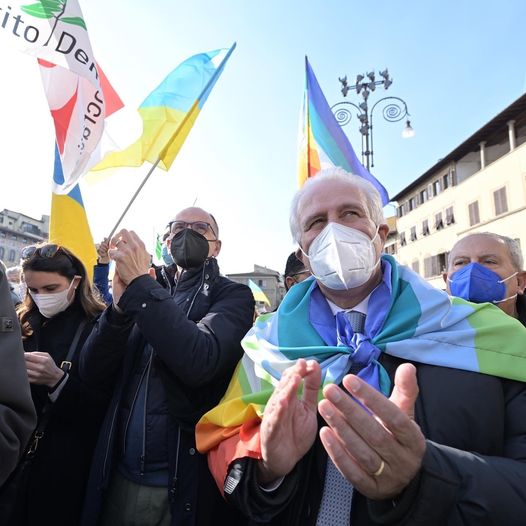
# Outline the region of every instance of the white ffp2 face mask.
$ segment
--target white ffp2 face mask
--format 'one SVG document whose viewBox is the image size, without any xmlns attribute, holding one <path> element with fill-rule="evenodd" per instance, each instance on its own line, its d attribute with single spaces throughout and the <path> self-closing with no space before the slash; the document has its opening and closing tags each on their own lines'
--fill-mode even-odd
<svg viewBox="0 0 526 526">
<path fill-rule="evenodd" d="M 29 289 L 29 293 L 38 309 L 43 316 L 47 318 L 51 318 L 57 314 L 67 309 L 74 299 L 68 301 L 68 295 L 72 287 L 76 280 L 73 279 L 69 287 L 63 291 L 55 293 L 40 294 L 32 293 Z"/>
<path fill-rule="evenodd" d="M 329 289 L 338 290 L 345 290 L 359 287 L 368 281 L 379 262 L 373 242 L 378 234 L 378 227 L 372 240 L 361 231 L 336 223 L 329 223 L 314 240 L 309 248 L 308 256 L 312 272 L 315 278 Z"/>
</svg>

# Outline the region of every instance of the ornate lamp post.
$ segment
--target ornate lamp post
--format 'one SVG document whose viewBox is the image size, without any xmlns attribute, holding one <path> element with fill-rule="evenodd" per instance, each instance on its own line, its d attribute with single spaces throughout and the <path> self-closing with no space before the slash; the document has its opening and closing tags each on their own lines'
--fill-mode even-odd
<svg viewBox="0 0 526 526">
<path fill-rule="evenodd" d="M 368 103 L 370 93 L 375 91 L 377 86 L 383 86 L 386 91 L 393 82 L 387 69 L 378 73 L 383 80 L 376 80 L 374 71 L 357 75 L 355 84 L 350 86 L 347 80 L 347 76 L 338 79 L 342 85 L 341 91 L 343 96 L 347 97 L 347 93 L 351 90 L 362 96 L 363 100 L 360 104 L 345 101 L 337 103 L 331 107 L 340 126 L 344 126 L 350 122 L 352 117 L 352 107 L 358 110 L 357 117 L 360 123 L 359 130 L 362 136 L 362 163 L 368 170 L 374 166 L 373 135 L 373 124 L 374 110 L 379 103 L 385 103 L 382 112 L 383 118 L 389 122 L 397 122 L 410 116 L 406 102 L 399 97 L 387 96 L 379 99 L 370 109 Z M 408 118 L 402 134 L 404 138 L 414 137 L 415 133 Z"/>
</svg>

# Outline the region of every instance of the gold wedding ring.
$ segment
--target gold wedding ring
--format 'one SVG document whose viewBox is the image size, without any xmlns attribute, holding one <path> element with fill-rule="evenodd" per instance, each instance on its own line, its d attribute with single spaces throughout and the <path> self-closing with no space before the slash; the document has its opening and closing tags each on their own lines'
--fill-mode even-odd
<svg viewBox="0 0 526 526">
<path fill-rule="evenodd" d="M 373 477 L 379 477 L 383 472 L 385 467 L 385 463 L 384 460 L 381 460 L 381 463 L 378 469 L 373 473 L 372 474 Z"/>
</svg>

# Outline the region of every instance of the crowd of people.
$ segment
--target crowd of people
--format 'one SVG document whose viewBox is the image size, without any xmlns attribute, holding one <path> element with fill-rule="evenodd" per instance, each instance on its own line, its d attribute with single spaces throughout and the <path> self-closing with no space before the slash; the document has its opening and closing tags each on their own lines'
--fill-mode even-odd
<svg viewBox="0 0 526 526">
<path fill-rule="evenodd" d="M 8 526 L 183 525 L 444 525 L 523 524 L 526 510 L 526 340 L 526 272 L 518 242 L 490 232 L 463 236 L 451 249 L 444 277 L 446 291 L 435 288 L 383 251 L 388 232 L 379 195 L 370 182 L 339 169 L 329 169 L 308 180 L 291 201 L 290 230 L 298 249 L 287 258 L 283 279 L 287 293 L 277 310 L 254 319 L 254 300 L 250 289 L 221 275 L 217 261 L 221 248 L 219 226 L 212 213 L 193 206 L 180 211 L 168 222 L 162 241 L 162 265 L 156 267 L 139 236 L 125 229 L 100 243 L 92 287 L 83 263 L 65 247 L 49 243 L 25 247 L 19 268 L 0 269 L 0 376 L 0 524 Z M 115 271 L 109 286 L 109 261 L 115 261 Z"/>
</svg>

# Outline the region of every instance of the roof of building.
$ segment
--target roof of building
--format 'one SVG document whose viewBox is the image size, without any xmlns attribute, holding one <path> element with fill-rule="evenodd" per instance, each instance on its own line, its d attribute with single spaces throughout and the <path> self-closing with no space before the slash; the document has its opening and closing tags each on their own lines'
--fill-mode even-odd
<svg viewBox="0 0 526 526">
<path fill-rule="evenodd" d="M 497 142 L 496 137 L 502 134 L 503 127 L 509 120 L 516 120 L 516 128 L 526 123 L 526 94 L 524 94 L 516 100 L 453 150 L 397 194 L 390 199 L 396 201 L 409 192 L 423 183 L 432 175 L 442 167 L 453 161 L 463 157 L 469 153 L 478 151 L 480 149 L 479 142 L 486 141 L 488 147 Z"/>
</svg>

